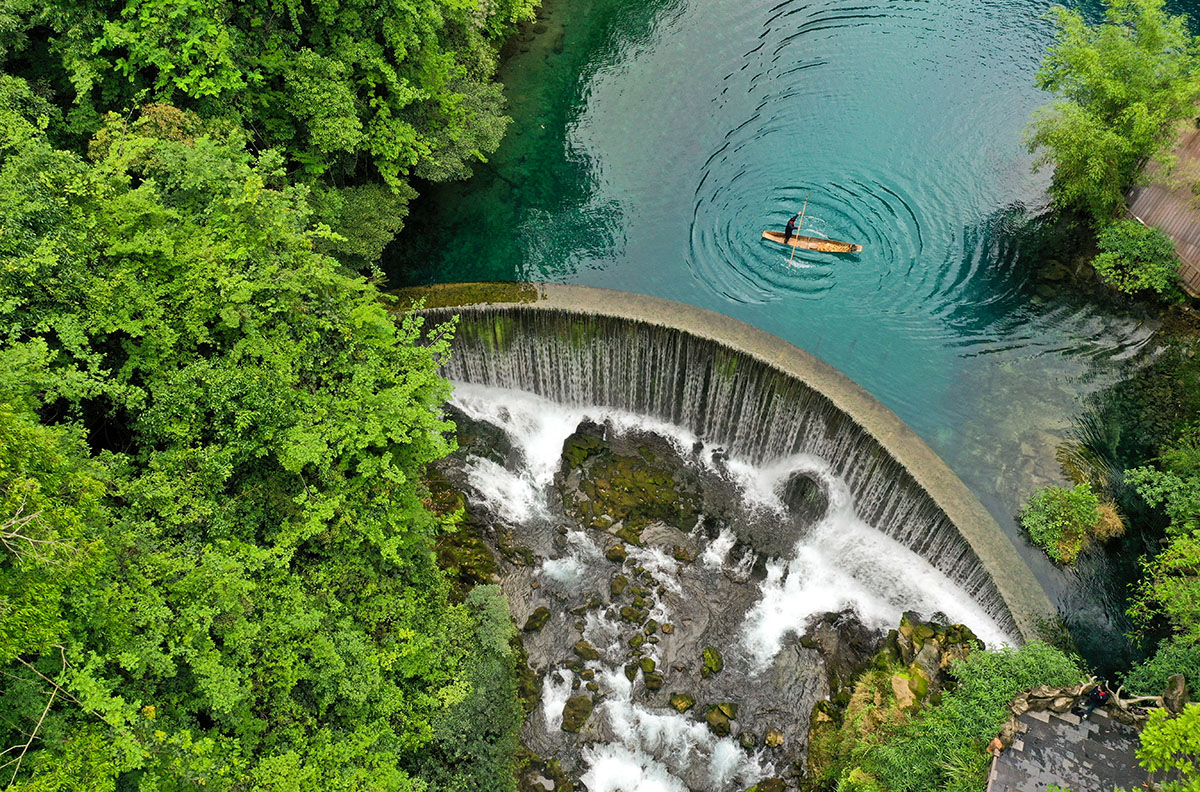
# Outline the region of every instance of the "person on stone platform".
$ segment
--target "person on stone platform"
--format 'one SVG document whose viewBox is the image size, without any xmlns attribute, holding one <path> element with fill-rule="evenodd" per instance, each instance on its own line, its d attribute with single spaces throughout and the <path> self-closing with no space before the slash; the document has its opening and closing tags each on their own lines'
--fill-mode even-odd
<svg viewBox="0 0 1200 792">
<path fill-rule="evenodd" d="M 1096 708 L 1106 706 L 1111 700 L 1112 693 L 1107 689 L 1106 680 L 1102 679 L 1088 691 L 1083 700 L 1072 709 L 1072 713 L 1083 719 L 1087 718 Z"/>
</svg>

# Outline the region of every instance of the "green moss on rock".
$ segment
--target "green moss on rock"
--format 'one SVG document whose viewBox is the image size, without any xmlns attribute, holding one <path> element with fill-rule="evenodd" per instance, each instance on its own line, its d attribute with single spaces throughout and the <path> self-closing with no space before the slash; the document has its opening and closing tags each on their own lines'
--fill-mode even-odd
<svg viewBox="0 0 1200 792">
<path fill-rule="evenodd" d="M 712 647 L 705 647 L 702 653 L 703 665 L 701 671 L 702 677 L 707 678 L 713 674 L 718 673 L 723 670 L 724 666 L 723 659 L 719 651 Z"/>
<path fill-rule="evenodd" d="M 524 632 L 533 632 L 541 630 L 545 625 L 549 619 L 551 614 L 548 608 L 544 606 L 538 606 L 528 618 L 523 628 Z"/>
<path fill-rule="evenodd" d="M 568 732 L 578 733 L 590 716 L 594 707 L 594 702 L 591 696 L 580 695 L 569 698 L 564 706 L 561 730 Z"/>
</svg>

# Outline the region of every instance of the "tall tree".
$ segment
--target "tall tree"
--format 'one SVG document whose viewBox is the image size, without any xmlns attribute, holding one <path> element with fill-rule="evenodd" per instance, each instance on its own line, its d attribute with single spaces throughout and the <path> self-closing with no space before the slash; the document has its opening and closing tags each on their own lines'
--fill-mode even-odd
<svg viewBox="0 0 1200 792">
<path fill-rule="evenodd" d="M 45 618 L 1 639 L 0 739 L 19 748 L 33 731 L 14 789 L 77 789 L 426 790 L 426 755 L 454 732 L 453 714 L 474 696 L 511 702 L 511 662 L 491 646 L 509 628 L 502 603 L 452 605 L 430 547 L 438 526 L 419 480 L 423 466 L 451 449 L 440 410 L 450 387 L 435 371 L 447 348 L 446 331 L 422 343 L 419 319 L 392 316 L 374 286 L 313 249 L 330 230 L 312 222 L 304 188 L 287 184 L 283 157 L 271 150 L 254 154 L 238 127 L 201 120 L 170 105 L 150 105 L 133 121 L 109 115 L 90 146 L 91 161 L 55 148 L 44 133 L 54 112 L 20 80 L 2 77 L 0 95 L 0 356 L 25 361 L 19 409 L 6 414 L 0 386 L 0 432 L 19 432 L 17 481 L 36 468 L 42 485 L 64 491 L 58 514 L 43 510 L 49 525 L 91 552 L 78 575 L 45 590 Z M 50 573 L 0 560 L 0 597 L 14 574 Z M 487 678 L 477 672 L 479 650 L 497 658 Z M 507 787 L 502 756 L 492 768 L 500 789 Z M 493 729 L 510 734 L 517 724 L 496 719 Z M 95 497 L 101 480 L 105 503 L 84 508 Z"/>
<path fill-rule="evenodd" d="M 1079 11 L 1056 5 L 1051 11 L 1057 38 L 1038 72 L 1037 86 L 1056 95 L 1056 101 L 1041 110 L 1030 126 L 1027 139 L 1030 150 L 1039 154 L 1035 167 L 1053 166 L 1054 174 L 1050 191 L 1057 206 L 1084 211 L 1101 224 L 1110 220 L 1123 208 L 1123 195 L 1147 159 L 1168 154 L 1179 121 L 1196 115 L 1195 105 L 1200 96 L 1200 46 L 1188 31 L 1185 17 L 1166 14 L 1163 0 L 1107 0 L 1103 24 L 1091 27 Z"/>
<path fill-rule="evenodd" d="M 411 178 L 438 181 L 466 177 L 471 165 L 495 150 L 507 125 L 500 86 L 493 82 L 498 41 L 517 21 L 530 17 L 535 0 L 317 0 L 308 3 L 295 0 L 127 0 L 115 3 L 92 0 L 52 0 L 41 5 L 15 4 L 6 29 L 0 28 L 0 57 L 8 56 L 9 70 L 34 80 L 64 112 L 60 134 L 86 139 L 96 131 L 106 111 L 126 113 L 146 103 L 169 104 L 244 126 L 258 147 L 279 149 L 289 172 L 328 190 L 356 187 L 343 195 L 334 191 L 320 207 L 351 242 L 340 248 L 335 240 L 326 243 L 360 261 L 377 257 L 382 246 L 374 234 L 358 235 L 356 225 L 366 213 L 380 216 L 384 227 L 397 228 L 412 195 Z M 39 35 L 21 35 L 32 27 Z"/>
</svg>

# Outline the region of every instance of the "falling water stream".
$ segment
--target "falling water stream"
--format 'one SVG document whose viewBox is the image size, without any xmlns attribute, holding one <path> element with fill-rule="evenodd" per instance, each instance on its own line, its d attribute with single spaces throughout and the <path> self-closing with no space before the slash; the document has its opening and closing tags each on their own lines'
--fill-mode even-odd
<svg viewBox="0 0 1200 792">
<path fill-rule="evenodd" d="M 866 626 L 882 631 L 894 626 L 905 609 L 968 624 L 993 647 L 1014 640 L 987 608 L 925 558 L 865 520 L 852 487 L 826 459 L 808 453 L 791 454 L 762 465 L 705 442 L 681 425 L 610 407 L 564 404 L 522 391 L 460 383 L 452 402 L 466 417 L 502 428 L 515 450 L 504 462 L 469 454 L 460 470 L 469 499 L 540 551 L 531 578 L 507 576 L 503 584 L 518 609 L 550 602 L 558 618 L 596 592 L 606 592 L 613 571 L 646 570 L 659 589 L 650 617 L 660 624 L 679 622 L 681 630 L 646 648 L 665 675 L 668 690 L 694 683 L 677 663 L 689 653 L 673 644 L 696 618 L 711 625 L 703 635 L 718 642 L 726 662 L 722 692 L 740 702 L 741 722 L 761 724 L 773 717 L 792 741 L 802 741 L 812 703 L 827 693 L 820 661 L 795 644 L 813 616 L 852 608 Z M 743 789 L 778 771 L 779 756 L 760 746 L 747 748 L 730 736 L 717 736 L 694 714 L 680 714 L 647 697 L 642 678 L 630 679 L 621 668 L 629 660 L 614 605 L 587 610 L 578 632 L 600 655 L 586 663 L 599 690 L 591 731 L 582 741 L 561 731 L 564 704 L 580 691 L 578 678 L 563 665 L 570 647 L 547 644 L 542 634 L 525 640 L 543 678 L 540 705 L 526 722 L 524 740 L 543 756 L 557 756 L 593 792 L 641 792 L 653 790 L 724 792 Z M 692 464 L 728 481 L 746 521 L 765 523 L 774 531 L 789 531 L 786 505 L 779 499 L 785 483 L 797 471 L 814 477 L 828 494 L 828 509 L 815 525 L 793 537 L 783 555 L 767 559 L 738 539 L 729 525 L 712 532 L 700 522 L 689 537 L 701 550 L 693 563 L 682 562 L 652 540 L 643 547 L 630 547 L 628 560 L 616 566 L 604 557 L 605 533 L 580 527 L 568 528 L 556 546 L 545 542 L 564 521 L 560 492 L 564 442 L 584 422 L 603 425 L 613 436 L 657 436 Z M 695 592 L 727 593 L 697 604 Z"/>
</svg>

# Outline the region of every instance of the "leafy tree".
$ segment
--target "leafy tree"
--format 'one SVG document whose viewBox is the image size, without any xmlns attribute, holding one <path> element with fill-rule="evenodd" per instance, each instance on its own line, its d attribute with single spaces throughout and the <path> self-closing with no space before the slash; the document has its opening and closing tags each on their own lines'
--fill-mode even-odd
<svg viewBox="0 0 1200 792">
<path fill-rule="evenodd" d="M 10 3 L 0 15 L 0 58 L 7 57 L 8 67 L 50 89 L 63 114 L 53 131 L 83 141 L 101 127 L 106 111 L 125 113 L 144 104 L 169 104 L 252 130 L 256 146 L 279 149 L 290 172 L 329 191 L 383 184 L 391 197 L 369 190 L 327 202 L 333 227 L 352 240 L 366 200 L 374 211 L 384 211 L 380 228 L 398 229 L 412 195 L 411 178 L 439 181 L 461 178 L 497 147 L 507 125 L 500 86 L 494 83 L 497 41 L 519 21 L 531 17 L 535 0 L 490 0 L 480 3 L 451 0 L 317 0 L 310 2 L 263 0 L 126 0 L 117 3 L 88 0 L 53 0 L 41 5 Z M 377 256 L 378 240 L 351 246 L 351 256 Z M 35 26 L 40 33 L 31 40 L 24 32 Z"/>
<path fill-rule="evenodd" d="M 1072 563 L 1085 546 L 1089 537 L 1101 521 L 1100 502 L 1088 483 L 1080 483 L 1072 489 L 1050 486 L 1037 491 L 1032 497 L 1021 514 L 1021 524 L 1029 533 L 1032 540 L 1046 551 L 1051 558 L 1062 563 Z"/>
<path fill-rule="evenodd" d="M 1122 210 L 1124 193 L 1147 158 L 1164 156 L 1173 142 L 1177 123 L 1196 114 L 1194 106 L 1200 95 L 1200 72 L 1197 39 L 1188 32 L 1185 17 L 1166 14 L 1163 0 L 1107 0 L 1103 24 L 1090 27 L 1081 12 L 1056 5 L 1051 11 L 1057 37 L 1038 73 L 1037 86 L 1056 95 L 1057 100 L 1040 111 L 1028 129 L 1028 148 L 1039 155 L 1035 167 L 1050 165 L 1055 169 L 1050 193 L 1058 207 L 1083 210 L 1103 226 Z"/>
<path fill-rule="evenodd" d="M 422 342 L 419 319 L 392 315 L 374 286 L 315 249 L 335 235 L 312 221 L 305 188 L 288 184 L 284 157 L 270 150 L 253 153 L 243 132 L 227 122 L 207 122 L 169 105 L 149 105 L 134 121 L 108 115 L 89 147 L 90 161 L 56 148 L 47 137 L 53 114 L 21 81 L 4 77 L 0 90 L 0 362 L 21 364 L 20 389 L 1 389 L 0 431 L 15 441 L 3 450 L 0 506 L 34 478 L 47 498 L 45 536 L 63 537 L 83 567 L 57 582 L 50 567 L 0 560 L 0 586 L 32 580 L 28 601 L 50 603 L 40 621 L 27 620 L 0 639 L 0 742 L 19 747 L 36 730 L 12 789 L 425 790 L 427 778 L 455 778 L 426 757 L 478 697 L 491 701 L 494 733 L 509 733 L 505 658 L 492 637 L 511 628 L 501 599 L 453 606 L 431 550 L 439 526 L 419 480 L 425 465 L 451 449 L 441 407 L 450 390 L 436 370 L 447 350 L 448 327 Z M 232 73 L 217 45 L 193 58 L 208 65 L 208 78 L 181 84 L 223 90 Z M 145 3 L 141 9 L 184 18 L 195 6 Z M 511 770 L 493 754 L 495 776 Z M 480 655 L 493 660 L 482 678 Z"/>
<path fill-rule="evenodd" d="M 1166 688 L 1169 677 L 1181 672 L 1193 687 L 1200 681 L 1200 642 L 1183 635 L 1176 635 L 1162 642 L 1151 657 L 1135 666 L 1123 680 L 1124 688 L 1137 695 L 1161 695 Z"/>
<path fill-rule="evenodd" d="M 1161 784 L 1161 792 L 1200 792 L 1200 704 L 1194 703 L 1187 705 L 1181 714 L 1174 716 L 1161 709 L 1153 710 L 1141 734 L 1141 744 L 1137 752 L 1139 763 L 1150 772 L 1163 772 L 1178 776 Z"/>
<path fill-rule="evenodd" d="M 1146 226 L 1137 221 L 1127 219 L 1113 222 L 1100 232 L 1098 242 L 1100 252 L 1093 260 L 1092 264 L 1105 282 L 1123 292 L 1131 294 L 1151 290 L 1160 295 L 1173 294 L 1178 291 L 1179 263 L 1172 240 L 1159 229 Z"/>
</svg>

